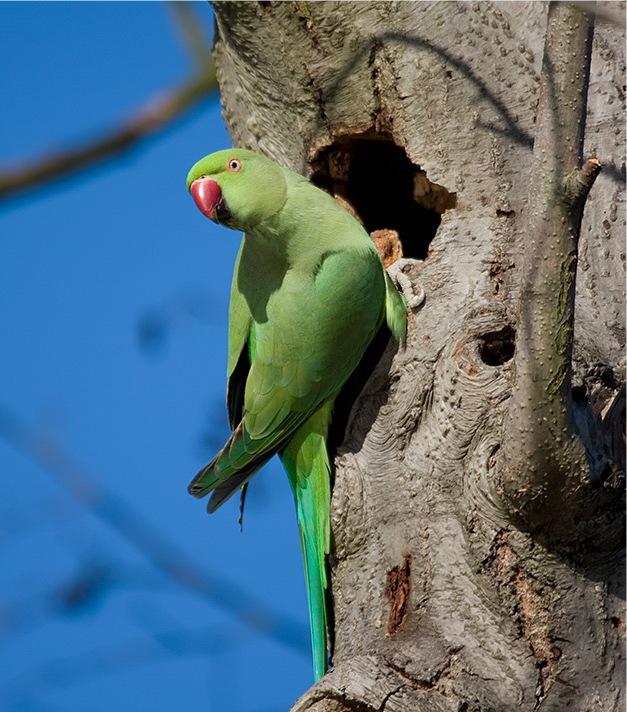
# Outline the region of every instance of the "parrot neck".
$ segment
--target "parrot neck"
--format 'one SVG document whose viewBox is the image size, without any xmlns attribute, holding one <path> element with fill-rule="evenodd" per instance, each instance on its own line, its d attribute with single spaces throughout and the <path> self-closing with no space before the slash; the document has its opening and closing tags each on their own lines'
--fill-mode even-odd
<svg viewBox="0 0 627 712">
<path fill-rule="evenodd" d="M 261 262 L 273 261 L 276 267 L 285 271 L 296 269 L 305 271 L 319 262 L 320 255 L 331 248 L 322 241 L 317 242 L 315 232 L 300 230 L 279 230 L 276 223 L 271 219 L 258 226 L 247 234 L 246 242 L 255 243 L 251 251 L 256 253 L 257 258 Z"/>
<path fill-rule="evenodd" d="M 272 218 L 258 225 L 253 229 L 247 231 L 245 237 L 245 242 L 248 252 L 264 263 L 271 260 L 278 265 L 283 265 L 288 266 L 288 253 L 287 246 L 288 240 L 278 232 L 272 224 Z"/>
<path fill-rule="evenodd" d="M 321 255 L 333 251 L 349 249 L 359 252 L 375 250 L 372 241 L 362 226 L 328 194 L 314 186 L 298 174 L 286 170 L 287 198 L 282 208 L 273 215 L 254 226 L 247 234 L 256 244 L 256 248 L 276 260 L 288 269 L 311 270 L 319 263 Z"/>
</svg>

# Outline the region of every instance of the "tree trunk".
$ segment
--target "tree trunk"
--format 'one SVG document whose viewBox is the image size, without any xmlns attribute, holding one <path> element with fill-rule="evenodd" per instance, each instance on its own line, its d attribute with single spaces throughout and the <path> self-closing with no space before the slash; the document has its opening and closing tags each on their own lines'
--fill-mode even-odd
<svg viewBox="0 0 627 712">
<path fill-rule="evenodd" d="M 330 561 L 334 610 L 334 669 L 295 704 L 297 712 L 461 710 L 622 710 L 624 706 L 624 389 L 624 110 L 625 106 L 623 4 L 543 3 L 372 2 L 368 3 L 218 2 L 216 57 L 224 111 L 234 144 L 259 150 L 333 192 L 396 257 L 402 248 L 404 280 L 426 298 L 411 314 L 407 346 L 394 354 L 391 344 L 356 399 L 335 462 L 332 523 L 334 545 Z"/>
</svg>

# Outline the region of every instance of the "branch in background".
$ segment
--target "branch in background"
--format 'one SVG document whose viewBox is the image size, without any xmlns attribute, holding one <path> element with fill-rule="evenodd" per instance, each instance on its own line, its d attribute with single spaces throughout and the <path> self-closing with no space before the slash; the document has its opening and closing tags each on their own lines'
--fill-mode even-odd
<svg viewBox="0 0 627 712">
<path fill-rule="evenodd" d="M 180 86 L 150 101 L 129 118 L 100 137 L 78 146 L 57 151 L 23 165 L 0 170 L 0 202 L 28 190 L 40 187 L 56 180 L 66 178 L 118 157 L 143 143 L 172 125 L 174 121 L 215 94 L 218 88 L 215 66 L 209 48 L 186 2 L 172 3 L 174 17 L 185 44 L 194 58 L 196 75 Z"/>
<path fill-rule="evenodd" d="M 214 68 L 212 64 L 205 73 L 158 99 L 153 100 L 137 112 L 135 116 L 108 132 L 100 138 L 80 146 L 59 151 L 20 167 L 10 169 L 0 170 L 0 200 L 5 200 L 29 189 L 36 188 L 55 180 L 68 177 L 117 157 L 142 143 L 167 127 L 186 112 L 210 97 L 218 87 Z"/>
<path fill-rule="evenodd" d="M 61 584 L 48 588 L 43 595 L 25 595 L 23 591 L 10 604 L 0 603 L 0 636 L 6 636 L 31 631 L 54 616 L 72 614 L 95 604 L 112 584 L 110 570 L 99 562 L 89 562 L 80 572 Z"/>
<path fill-rule="evenodd" d="M 0 602 L 0 636 L 16 635 L 33 630 L 44 623 L 65 616 L 71 616 L 94 608 L 102 603 L 107 595 L 124 590 L 123 586 L 129 590 L 146 590 L 151 593 L 160 592 L 170 583 L 157 574 L 144 575 L 141 580 L 137 574 L 130 576 L 123 570 L 124 564 L 114 564 L 97 553 L 94 561 L 93 551 L 77 571 L 60 582 L 52 585 L 46 585 L 45 589 L 34 594 L 16 592 L 14 600 L 8 603 Z"/>
<path fill-rule="evenodd" d="M 156 355 L 165 347 L 172 331 L 186 322 L 192 320 L 208 324 L 216 321 L 215 296 L 213 292 L 185 293 L 177 294 L 159 304 L 146 309 L 140 314 L 137 325 L 137 335 L 139 348 L 147 355 Z"/>
<path fill-rule="evenodd" d="M 594 15 L 571 3 L 551 2 L 542 69 L 529 194 L 523 231 L 530 237 L 524 263 L 514 366 L 514 381 L 506 431 L 509 437 L 501 449 L 499 489 L 516 518 L 532 529 L 550 524 L 551 534 L 564 536 L 576 517 L 595 516 L 590 501 L 589 475 L 590 470 L 585 447 L 573 424 L 571 385 L 575 284 L 578 239 L 585 200 L 601 167 L 597 159 L 590 159 L 581 166 L 592 43 Z"/>
<path fill-rule="evenodd" d="M 222 577 L 206 571 L 189 559 L 185 551 L 180 549 L 127 502 L 88 475 L 59 444 L 33 431 L 12 412 L 0 406 L 0 437 L 20 453 L 52 474 L 81 505 L 114 530 L 165 576 L 209 601 L 217 607 L 235 616 L 246 626 L 302 654 L 309 654 L 308 631 L 301 623 L 268 608 L 248 592 Z"/>
<path fill-rule="evenodd" d="M 200 24 L 197 19 L 191 3 L 175 0 L 168 3 L 171 12 L 179 35 L 181 40 L 187 49 L 191 59 L 199 68 L 203 67 L 212 61 L 212 56 L 210 47 L 208 42 L 200 28 Z"/>
</svg>

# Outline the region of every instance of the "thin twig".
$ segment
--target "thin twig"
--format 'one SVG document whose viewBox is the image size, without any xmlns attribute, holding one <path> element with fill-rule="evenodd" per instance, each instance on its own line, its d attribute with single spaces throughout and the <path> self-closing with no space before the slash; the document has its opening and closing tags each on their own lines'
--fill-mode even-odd
<svg viewBox="0 0 627 712">
<path fill-rule="evenodd" d="M 37 188 L 54 180 L 71 176 L 105 161 L 110 160 L 136 147 L 163 130 L 188 111 L 213 95 L 217 88 L 215 68 L 211 62 L 204 73 L 187 82 L 180 87 L 152 100 L 129 119 L 107 132 L 101 137 L 78 146 L 55 152 L 22 166 L 0 170 L 0 200 L 5 200 L 29 189 Z"/>
<path fill-rule="evenodd" d="M 201 68 L 211 61 L 211 49 L 203 33 L 200 28 L 201 26 L 197 19 L 193 8 L 195 4 L 188 2 L 184 2 L 175 0 L 168 3 L 170 9 L 181 38 L 197 67 Z"/>
<path fill-rule="evenodd" d="M 96 138 L 77 146 L 55 151 L 24 165 L 0 170 L 0 202 L 30 189 L 40 187 L 55 180 L 66 178 L 114 158 L 138 146 L 163 131 L 184 114 L 215 94 L 218 88 L 215 66 L 210 49 L 187 2 L 171 2 L 174 19 L 184 42 L 193 59 L 195 65 L 194 76 L 178 87 L 149 101 L 128 119 Z"/>
<path fill-rule="evenodd" d="M 573 206 L 586 201 L 589 192 L 601 169 L 601 162 L 596 158 L 589 158 L 580 169 L 576 169 L 565 179 L 565 196 Z"/>
</svg>

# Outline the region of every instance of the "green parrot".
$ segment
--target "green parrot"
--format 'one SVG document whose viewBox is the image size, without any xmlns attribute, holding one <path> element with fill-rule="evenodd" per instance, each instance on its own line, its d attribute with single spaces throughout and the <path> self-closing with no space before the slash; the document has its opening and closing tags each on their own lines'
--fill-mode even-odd
<svg viewBox="0 0 627 712">
<path fill-rule="evenodd" d="M 376 249 L 363 227 L 329 195 L 311 184 L 305 178 L 250 150 L 228 149 L 209 154 L 191 167 L 186 184 L 200 212 L 217 223 L 244 232 L 235 266 L 231 291 L 228 343 L 227 400 L 232 435 L 212 461 L 198 473 L 189 486 L 189 492 L 199 498 L 211 493 L 207 511 L 213 512 L 246 483 L 259 468 L 277 453 L 282 461 L 294 495 L 305 569 L 315 679 L 323 677 L 329 661 L 326 600 L 327 580 L 326 558 L 330 550 L 331 467 L 326 440 L 335 400 L 384 320 L 398 342 L 404 342 L 407 318 L 406 304 L 384 269 Z"/>
</svg>

